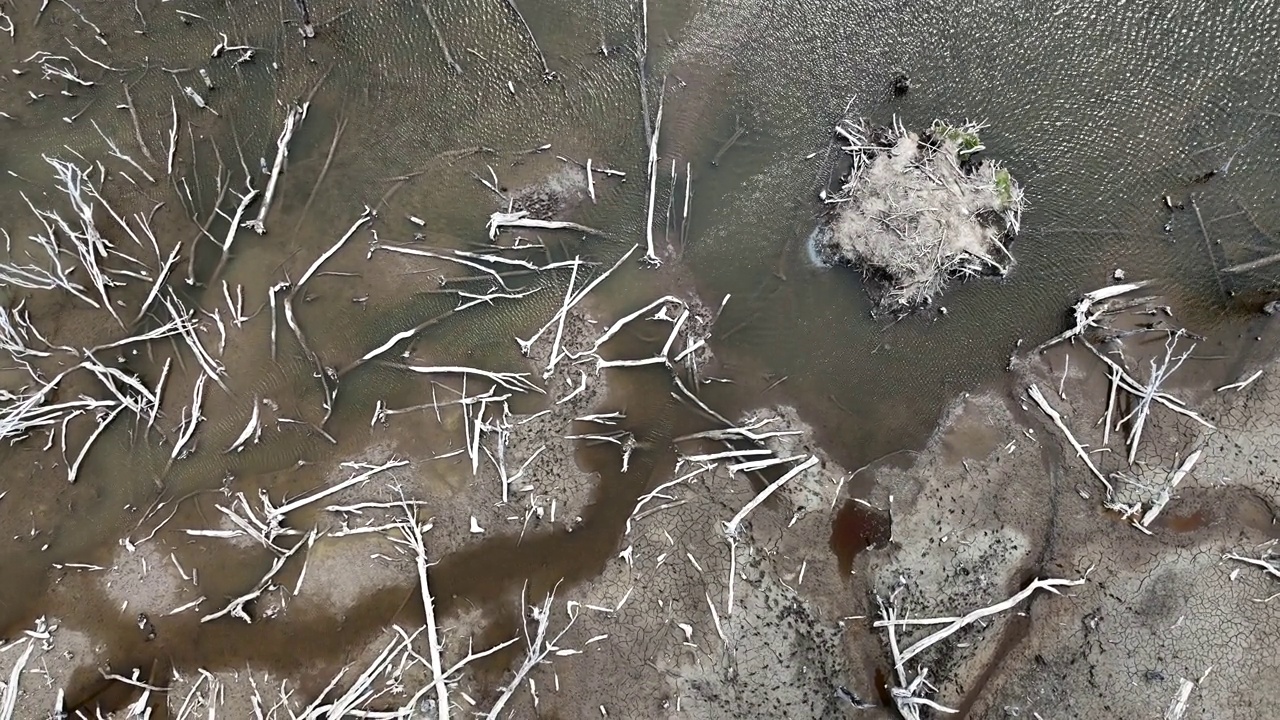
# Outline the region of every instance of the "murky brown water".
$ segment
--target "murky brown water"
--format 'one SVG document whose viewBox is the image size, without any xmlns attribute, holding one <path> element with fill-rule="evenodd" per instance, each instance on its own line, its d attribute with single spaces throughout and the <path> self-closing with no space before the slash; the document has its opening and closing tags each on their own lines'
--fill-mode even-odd
<svg viewBox="0 0 1280 720">
<path fill-rule="evenodd" d="M 667 286 L 696 287 L 710 305 L 732 293 L 713 342 L 730 385 L 708 387 L 707 401 L 725 410 L 794 401 L 837 458 L 850 467 L 920 441 L 949 397 L 998 373 L 1018 341 L 1049 336 L 1071 296 L 1124 268 L 1131 277 L 1157 277 L 1200 326 L 1228 321 L 1275 290 L 1274 269 L 1220 277 L 1213 270 L 1279 251 L 1277 64 L 1280 16 L 1273 4 L 1176 2 L 1126 10 L 1095 2 L 1045 4 L 652 2 L 649 104 L 666 76 L 657 205 L 678 217 L 656 231 L 661 255 L 677 255 L 658 272 L 628 265 L 595 300 L 604 312 L 632 306 Z M 262 190 L 288 102 L 311 98 L 263 236 L 239 232 L 220 280 L 243 289 L 247 316 L 268 305 L 267 287 L 298 276 L 370 206 L 379 210 L 378 242 L 403 244 L 419 232 L 430 247 L 482 248 L 484 219 L 502 203 L 479 179 L 513 194 L 553 178 L 574 220 L 606 231 L 609 237 L 549 242 L 549 256 L 610 262 L 644 235 L 646 149 L 631 44 L 637 11 L 614 0 L 521 7 L 555 77 L 548 81 L 530 36 L 503 1 L 463 0 L 436 4 L 434 14 L 461 73 L 452 73 L 418 3 L 312 2 L 318 35 L 303 43 L 291 3 L 138 2 L 137 9 L 87 1 L 7 7 L 17 28 L 12 43 L 0 36 L 0 166 L 0 220 L 18 257 L 39 225 L 25 204 L 56 205 L 42 153 L 108 163 L 113 175 L 102 193 L 120 213 L 149 212 L 162 247 L 187 247 L 173 282 L 190 304 L 227 313 L 220 282 L 206 284 L 220 266 L 219 240 L 246 179 Z M 41 436 L 1 448 L 0 528 L 16 539 L 0 549 L 0 630 L 23 625 L 44 607 L 52 563 L 104 561 L 154 502 L 184 500 L 175 522 L 207 526 L 214 492 L 230 481 L 289 495 L 319 484 L 329 466 L 375 441 L 368 419 L 377 400 L 430 401 L 420 380 L 374 364 L 344 375 L 329 418 L 313 368 L 282 321 L 273 358 L 267 322 L 251 321 L 227 331 L 228 392 L 209 389 L 196 452 L 170 464 L 171 437 L 123 423 L 107 427 L 72 486 Z M 990 119 L 986 143 L 1027 186 L 1029 205 L 1011 279 L 958 286 L 945 299 L 948 317 L 926 314 L 894 323 L 873 319 L 855 276 L 812 266 L 804 247 L 821 211 L 814 197 L 836 169 L 829 128 L 850 102 L 854 112 L 921 125 L 938 116 Z M 442 603 L 492 604 L 528 576 L 542 584 L 591 577 L 610 555 L 635 498 L 671 467 L 670 437 L 702 426 L 667 394 L 666 380 L 639 372 L 612 394 L 651 449 L 637 452 L 638 472 L 617 476 L 615 456 L 584 447 L 577 461 L 604 475 L 593 511 L 573 534 L 494 540 L 443 561 L 434 572 Z M 335 369 L 345 367 L 395 333 L 450 310 L 433 266 L 381 251 L 364 258 L 375 238 L 364 230 L 308 284 L 297 311 L 312 349 Z M 340 657 L 360 636 L 413 609 L 408 585 L 366 598 L 339 627 L 323 616 L 252 627 L 171 622 L 153 645 L 96 597 L 57 610 L 102 629 L 120 666 L 257 664 L 288 669 L 301 636 L 311 657 Z M 541 323 L 559 304 L 568 273 L 520 280 L 545 292 L 442 319 L 414 344 L 438 361 L 516 370 L 522 362 L 511 336 Z M 54 344 L 89 346 L 119 338 L 119 327 L 74 300 L 33 296 L 27 307 Z M 263 397 L 300 423 L 236 454 L 225 453 Z M 231 555 L 207 577 L 211 594 L 252 584 L 268 559 Z M 117 361 L 153 388 L 173 347 L 159 342 Z M 92 86 L 46 79 L 28 58 L 41 49 L 68 56 Z M 200 370 L 189 357 L 168 376 L 174 397 L 161 411 L 177 417 Z M 579 167 L 556 156 L 623 169 L 627 178 L 597 178 L 598 203 L 585 199 Z M 107 151 L 91 121 L 158 179 L 153 185 Z M 838 533 L 873 543 L 875 518 L 853 518 Z M 180 117 L 173 176 L 164 173 L 172 106 Z M 222 35 L 256 50 L 248 63 L 235 50 L 210 58 Z M 886 85 L 898 71 L 911 75 L 914 91 L 895 100 Z M 127 82 L 151 164 L 139 148 L 121 84 Z M 693 177 L 688 223 L 681 217 L 687 162 Z M 118 291 L 131 308 L 146 294 L 140 285 Z M 181 87 L 193 87 L 216 113 L 193 106 Z M 72 448 L 81 445 L 92 426 L 72 426 Z M 232 178 L 221 203 L 217 177 Z M 10 305 L 25 293 L 1 288 Z M 1163 209 L 1164 194 L 1184 210 Z"/>
</svg>

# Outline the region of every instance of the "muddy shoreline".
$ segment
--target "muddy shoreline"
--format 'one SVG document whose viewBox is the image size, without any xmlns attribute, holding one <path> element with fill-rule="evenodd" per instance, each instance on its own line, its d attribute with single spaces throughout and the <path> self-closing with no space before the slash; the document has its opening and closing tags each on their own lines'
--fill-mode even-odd
<svg viewBox="0 0 1280 720">
<path fill-rule="evenodd" d="M 596 697 L 615 710 L 659 707 L 707 716 L 757 713 L 789 685 L 752 685 L 751 637 L 779 611 L 781 642 L 799 642 L 806 663 L 819 663 L 837 700 L 811 712 L 846 713 L 858 702 L 888 707 L 882 635 L 867 624 L 876 617 L 875 594 L 927 612 L 1010 593 L 1033 577 L 1070 573 L 1104 538 L 1141 543 L 1177 563 L 1186 551 L 1280 538 L 1274 515 L 1280 499 L 1263 488 L 1205 476 L 1186 486 L 1146 537 L 1098 506 L 1097 487 L 1022 393 L 1028 383 L 1061 384 L 1062 396 L 1096 406 L 1107 398 L 1106 377 L 1085 365 L 1079 348 L 1066 346 L 1039 357 L 1020 357 L 1005 381 L 955 399 L 922 451 L 883 459 L 855 473 L 842 469 L 811 441 L 813 430 L 787 409 L 778 427 L 803 433 L 771 450 L 779 458 L 807 451 L 822 459 L 820 472 L 759 507 L 737 549 L 715 530 L 743 495 L 758 493 L 777 473 L 735 487 L 715 471 L 683 490 L 666 491 L 667 517 L 639 535 L 623 530 L 637 520 L 636 499 L 673 481 L 671 439 L 717 427 L 698 412 L 640 436 L 626 473 L 618 474 L 618 447 L 582 439 L 548 453 L 537 475 L 558 474 L 541 499 L 486 512 L 477 502 L 500 481 L 491 471 L 472 480 L 464 458 L 432 462 L 420 471 L 393 470 L 381 492 L 358 487 L 329 498 L 336 505 L 374 501 L 386 503 L 407 492 L 430 501 L 432 552 L 443 560 L 432 567 L 436 620 L 450 627 L 465 625 L 477 643 L 492 645 L 521 631 L 511 601 L 553 592 L 604 609 L 624 598 L 630 610 L 574 615 L 578 643 L 605 635 L 627 648 L 629 633 L 675 632 L 668 645 L 649 651 L 667 677 L 641 672 L 623 694 L 594 684 L 603 655 L 584 665 L 572 656 L 556 663 L 555 681 L 564 691 L 541 699 L 563 717 L 578 717 L 577 697 Z M 211 520 L 195 503 L 130 551 L 119 547 L 101 569 L 65 569 L 40 610 L 59 626 L 41 657 L 71 706 L 119 709 L 139 698 L 138 689 L 103 680 L 94 668 L 141 669 L 148 684 L 177 687 L 199 667 L 219 675 L 233 696 L 247 691 L 232 675 L 246 665 L 265 677 L 290 678 L 303 698 L 322 692 L 336 670 L 384 644 L 387 624 L 415 627 L 423 622 L 410 563 L 377 537 L 323 541 L 309 554 L 306 592 L 290 597 L 295 571 L 282 576 L 280 597 L 256 600 L 252 625 L 201 626 L 197 609 L 167 616 L 195 592 L 235 594 L 236 583 L 193 586 L 191 577 L 227 540 L 183 540 L 175 528 Z M 1003 693 L 1024 692 L 1017 658 L 1052 640 L 1039 613 L 1074 613 L 1100 576 L 1024 619 L 1013 618 L 961 643 L 984 651 L 948 651 L 933 658 L 940 698 L 972 717 L 988 717 Z M 1210 419 L 1230 416 L 1239 398 L 1205 391 L 1255 367 L 1265 370 L 1248 397 L 1261 399 L 1234 422 L 1222 446 L 1274 409 L 1268 377 L 1279 367 L 1264 340 L 1280 337 L 1274 323 L 1260 319 L 1253 327 L 1204 342 L 1203 359 L 1172 386 L 1195 404 L 1208 403 Z M 408 415 L 389 418 L 381 442 L 351 460 L 371 464 L 395 457 L 421 457 L 424 430 L 435 455 L 456 444 Z M 473 667 L 467 697 L 493 698 L 522 656 L 514 650 L 494 653 Z M 556 417 L 582 430 L 574 416 L 616 413 L 615 388 L 597 387 L 549 416 L 532 407 L 523 417 Z M 726 643 L 740 652 L 736 676 L 678 659 L 690 644 Z M 728 573 L 730 559 L 739 566 L 738 619 L 694 602 L 691 581 L 710 599 L 729 590 L 712 578 Z M 566 347 L 588 347 L 605 322 L 584 313 L 567 324 Z M 269 555 L 246 544 L 228 557 L 262 558 L 243 567 L 241 584 L 260 574 Z M 616 348 L 621 357 L 639 355 L 662 334 L 642 333 Z M 1187 427 L 1160 425 L 1154 447 L 1185 442 Z M 659 374 L 627 370 L 613 379 L 657 383 L 649 393 L 670 383 Z M 312 659 L 302 670 L 288 638 L 307 635 Z M 620 429 L 654 427 L 632 401 Z M 1120 582 L 1145 569 L 1090 561 Z M 611 673 L 633 673 L 640 669 L 611 650 Z M 1087 666 L 1116 676 L 1105 653 Z M 476 557 L 504 557 L 478 575 Z M 119 614 L 84 615 L 83 608 L 114 606 Z M 367 517 L 330 530 L 379 524 Z M 531 453 L 533 446 L 509 445 L 516 458 Z M 1074 682 L 1074 671 L 1063 665 L 1059 682 Z M 663 416 L 678 406 L 659 402 L 653 410 Z M 632 488 L 622 496 L 602 489 L 620 484 Z M 535 368 L 548 357 L 535 353 L 528 362 Z"/>
</svg>

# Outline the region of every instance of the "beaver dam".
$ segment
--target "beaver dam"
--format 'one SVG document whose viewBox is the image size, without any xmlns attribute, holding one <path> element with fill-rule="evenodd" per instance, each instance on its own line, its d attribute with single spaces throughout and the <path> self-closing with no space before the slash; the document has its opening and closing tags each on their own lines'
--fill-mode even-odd
<svg viewBox="0 0 1280 720">
<path fill-rule="evenodd" d="M 835 126 L 853 163 L 840 191 L 825 201 L 835 208 L 828 232 L 818 234 L 818 256 L 830 264 L 848 265 L 861 270 L 871 294 L 883 309 L 894 310 L 910 309 L 933 302 L 951 279 L 1007 274 L 1015 261 L 1006 246 L 1018 232 L 1024 203 L 1023 192 L 1009 172 L 996 161 L 976 157 L 985 149 L 978 135 L 984 126 L 972 123 L 956 126 L 937 120 L 923 133 L 908 131 L 896 119 L 893 128 L 871 127 L 864 121 L 844 121 Z"/>
</svg>

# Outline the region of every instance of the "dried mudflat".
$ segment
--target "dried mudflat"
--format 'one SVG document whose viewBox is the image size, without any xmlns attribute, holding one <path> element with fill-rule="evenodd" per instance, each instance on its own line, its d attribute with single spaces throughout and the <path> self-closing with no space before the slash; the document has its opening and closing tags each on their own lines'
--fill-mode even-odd
<svg viewBox="0 0 1280 720">
<path fill-rule="evenodd" d="M 647 357 L 688 308 L 687 330 L 675 347 L 694 347 L 711 330 L 714 311 L 675 300 L 655 304 L 588 363 L 552 362 L 549 342 L 532 346 L 528 368 L 546 369 L 547 396 L 505 418 L 502 444 L 487 430 L 474 470 L 464 444 L 480 415 L 452 380 L 452 403 L 375 417 L 374 442 L 323 478 L 320 489 L 338 486 L 356 470 L 402 462 L 288 517 L 286 532 L 319 533 L 245 608 L 249 619 L 199 620 L 258 585 L 273 556 L 251 537 L 191 537 L 199 513 L 156 513 L 102 567 L 68 567 L 50 597 L 50 615 L 6 644 L 0 658 L 18 718 L 45 718 L 63 696 L 66 707 L 128 718 L 131 706 L 188 718 L 213 710 L 221 717 L 331 716 L 344 707 L 384 717 L 435 717 L 441 696 L 458 712 L 496 717 L 916 717 L 929 717 L 931 702 L 972 718 L 1077 716 L 1256 717 L 1269 703 L 1276 626 L 1275 525 L 1280 363 L 1254 338 L 1217 344 L 1238 349 L 1195 364 L 1171 392 L 1217 428 L 1153 409 L 1135 467 L 1125 463 L 1125 427 L 1100 440 L 1110 390 L 1105 367 L 1077 344 L 1014 359 L 1006 383 L 956 399 L 927 445 L 908 463 L 881 462 L 854 472 L 833 462 L 792 409 L 766 407 L 730 422 L 709 408 L 690 410 L 665 366 L 607 367 Z M 590 352 L 613 323 L 584 306 L 567 313 L 560 342 L 569 354 Z M 1115 487 L 1111 497 L 1025 391 L 1037 384 Z M 1198 461 L 1144 528 L 1139 528 L 1173 471 L 1198 450 Z M 1056 594 L 1041 590 L 969 624 L 966 616 L 1018 595 L 1037 579 L 1060 579 Z M 1164 342 L 1128 341 L 1131 363 L 1162 355 Z M 440 691 L 430 669 L 433 644 L 445 670 L 467 660 Z M 409 516 L 423 532 L 426 583 L 419 573 Z M 236 531 L 227 514 L 213 513 L 204 529 Z M 865 534 L 853 554 L 838 552 L 848 532 Z M 939 631 L 955 630 L 916 654 L 913 645 Z M 1243 389 L 1212 390 L 1261 370 Z M 228 562 L 247 566 L 239 577 L 216 569 Z M 432 622 L 425 622 L 423 589 L 430 586 Z M 1271 341 L 1277 328 L 1259 325 L 1249 331 Z M 233 482 L 220 504 L 232 506 L 238 490 Z M 899 676 L 891 657 L 910 652 Z M 768 487 L 768 498 L 740 515 Z"/>
</svg>

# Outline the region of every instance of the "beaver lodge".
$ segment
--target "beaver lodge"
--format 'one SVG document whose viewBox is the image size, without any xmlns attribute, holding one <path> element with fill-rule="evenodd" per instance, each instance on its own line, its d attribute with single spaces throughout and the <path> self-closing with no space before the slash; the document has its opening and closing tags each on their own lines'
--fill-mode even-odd
<svg viewBox="0 0 1280 720">
<path fill-rule="evenodd" d="M 952 278 L 1007 274 L 1014 261 L 1006 246 L 1017 233 L 1024 203 L 1022 189 L 997 161 L 975 158 L 984 148 L 977 133 L 985 127 L 976 123 L 956 126 L 937 120 L 925 133 L 908 132 L 896 120 L 892 128 L 872 128 L 864 121 L 843 120 L 834 129 L 847 143 L 843 148 L 853 162 L 839 192 L 825 201 L 835 209 L 826 232 L 817 233 L 816 252 L 823 262 L 861 268 L 871 297 L 885 310 L 910 310 L 930 303 Z"/>
</svg>

